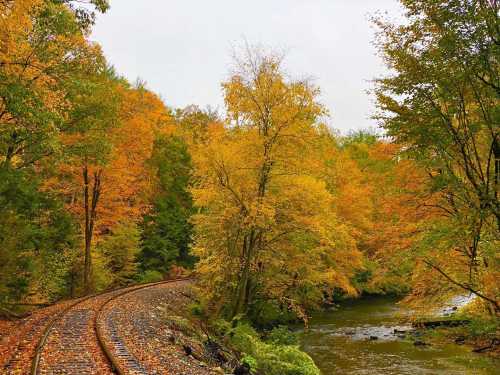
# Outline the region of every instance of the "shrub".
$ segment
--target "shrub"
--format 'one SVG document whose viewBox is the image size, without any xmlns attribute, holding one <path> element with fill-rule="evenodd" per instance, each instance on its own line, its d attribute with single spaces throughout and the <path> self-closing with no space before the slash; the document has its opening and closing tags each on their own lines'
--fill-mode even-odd
<svg viewBox="0 0 500 375">
<path fill-rule="evenodd" d="M 242 359 L 241 358 L 241 363 L 246 365 L 249 366 L 251 374 L 254 374 L 257 367 L 257 360 L 253 357 L 249 355 L 244 355 Z"/>
<path fill-rule="evenodd" d="M 159 272 L 154 270 L 147 270 L 139 275 L 139 282 L 142 283 L 148 283 L 160 281 L 163 279 L 163 275 Z"/>
<path fill-rule="evenodd" d="M 292 342 L 292 334 L 289 332 L 285 332 L 286 328 L 280 327 L 276 329 L 271 333 L 269 342 L 263 342 L 256 331 L 247 323 L 239 324 L 230 331 L 229 335 L 231 343 L 235 348 L 244 354 L 243 361 L 249 365 L 252 372 L 257 372 L 269 375 L 319 375 L 320 372 L 309 355 L 301 351 L 297 345 L 281 344 L 284 342 Z"/>
<path fill-rule="evenodd" d="M 98 248 L 103 257 L 104 266 L 108 269 L 113 286 L 122 286 L 130 284 L 137 275 L 137 266 L 135 258 L 139 251 L 140 239 L 140 232 L 138 227 L 133 221 L 126 221 L 120 223 L 114 227 L 112 233 L 104 237 L 103 240 L 99 243 Z"/>
<path fill-rule="evenodd" d="M 297 320 L 297 315 L 292 311 L 287 308 L 282 306 L 277 301 L 260 299 L 255 301 L 250 308 L 247 315 L 248 319 L 251 321 L 253 326 L 259 329 L 269 329 L 279 324 L 285 324 Z"/>
<path fill-rule="evenodd" d="M 311 357 L 306 353 L 300 350 L 297 346 L 264 344 L 258 348 L 257 363 L 258 361 L 258 370 L 267 375 L 319 375 L 320 371 L 316 366 Z"/>
<path fill-rule="evenodd" d="M 483 336 L 487 336 L 489 335 L 494 336 L 500 329 L 500 322 L 496 318 L 490 319 L 475 318 L 471 320 L 471 321 L 468 327 L 471 336 L 476 336 L 474 337 Z"/>
<path fill-rule="evenodd" d="M 285 326 L 279 326 L 272 329 L 272 330 L 267 337 L 267 341 L 273 344 L 280 345 L 297 345 L 298 343 L 297 335 L 292 332 Z"/>
</svg>

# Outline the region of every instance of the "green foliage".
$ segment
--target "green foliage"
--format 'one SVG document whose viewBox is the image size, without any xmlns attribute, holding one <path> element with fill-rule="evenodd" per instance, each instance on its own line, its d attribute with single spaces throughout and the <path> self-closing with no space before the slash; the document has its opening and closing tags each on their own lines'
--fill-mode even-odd
<svg viewBox="0 0 500 375">
<path fill-rule="evenodd" d="M 93 23 L 94 25 L 96 12 L 105 13 L 109 8 L 109 0 L 89 0 L 85 2 L 81 1 L 73 0 L 48 0 L 56 4 L 63 3 L 67 5 L 73 12 L 76 19 L 77 19 L 80 26 L 83 30 L 88 30 Z"/>
<path fill-rule="evenodd" d="M 248 366 L 250 369 L 250 373 L 253 374 L 257 371 L 254 369 L 256 369 L 258 364 L 256 359 L 249 355 L 244 355 L 241 360 L 241 363 L 244 364 L 248 365 Z"/>
<path fill-rule="evenodd" d="M 490 336 L 495 337 L 498 333 L 500 329 L 500 320 L 493 318 L 484 319 L 486 318 L 473 317 L 471 321 L 467 328 L 468 333 L 472 336 L 479 337 Z"/>
<path fill-rule="evenodd" d="M 0 222 L 0 292 L 0 303 L 8 301 L 16 301 L 22 299 L 29 293 L 37 293 L 43 298 L 52 300 L 67 293 L 69 286 L 66 279 L 69 267 L 67 251 L 74 245 L 74 227 L 70 217 L 61 207 L 53 197 L 39 191 L 37 181 L 32 174 L 27 171 L 18 171 L 6 168 L 0 168 L 0 205 L 1 209 Z"/>
<path fill-rule="evenodd" d="M 102 291 L 106 289 L 114 287 L 115 278 L 111 271 L 107 266 L 108 260 L 102 252 L 92 249 L 92 263 L 91 282 L 92 286 L 95 291 Z M 85 285 L 80 285 L 84 288 L 78 291 L 85 294 Z M 81 259 L 81 263 L 83 266 L 83 259 Z"/>
<path fill-rule="evenodd" d="M 383 174 L 395 169 L 396 164 L 393 159 L 380 160 L 373 156 L 370 152 L 373 152 L 374 147 L 375 147 L 381 143 L 380 137 L 369 132 L 360 131 L 342 139 L 342 149 L 348 154 L 350 159 L 355 160 L 359 166 L 364 171 L 368 171 L 372 173 Z"/>
<path fill-rule="evenodd" d="M 153 207 L 150 213 L 144 217 L 142 226 L 143 230 L 141 246 L 141 251 L 138 257 L 141 270 L 153 270 L 166 274 L 174 262 L 185 267 L 192 267 L 194 259 L 189 253 L 189 246 L 191 242 L 192 228 L 189 219 L 193 211 L 191 195 L 187 190 L 189 185 L 191 174 L 191 160 L 186 146 L 181 139 L 173 136 L 160 137 L 155 143 L 153 154 L 149 163 L 156 177 L 156 188 Z"/>
<path fill-rule="evenodd" d="M 176 331 L 179 331 L 189 335 L 194 336 L 197 332 L 196 328 L 195 328 L 190 320 L 182 316 L 175 315 L 171 311 L 167 311 L 163 314 L 164 318 L 164 322 L 171 328 Z"/>
<path fill-rule="evenodd" d="M 380 135 L 373 129 L 363 130 L 353 131 L 349 132 L 349 134 L 341 139 L 341 146 L 344 148 L 348 148 L 352 146 L 364 144 L 367 145 L 373 145 L 379 141 Z"/>
<path fill-rule="evenodd" d="M 125 87 L 129 84 L 123 82 L 113 69 L 103 66 L 94 74 L 88 74 L 84 77 L 75 77 L 66 84 L 67 96 L 72 105 L 68 115 L 72 126 L 64 130 L 69 137 L 76 137 L 77 142 L 68 142 L 64 146 L 64 162 L 79 165 L 85 164 L 96 165 L 104 165 L 109 162 L 112 150 L 113 138 L 109 135 L 111 130 L 119 125 L 119 113 L 123 98 L 120 94 L 121 86 Z"/>
<path fill-rule="evenodd" d="M 203 307 L 198 303 L 193 303 L 189 305 L 189 309 L 192 315 L 199 318 L 203 318 L 205 316 Z"/>
<path fill-rule="evenodd" d="M 257 299 L 252 303 L 251 307 L 247 313 L 247 318 L 251 321 L 253 325 L 259 329 L 268 329 L 277 325 L 278 324 L 284 324 L 298 319 L 297 314 L 292 311 L 282 304 L 274 300 Z"/>
<path fill-rule="evenodd" d="M 302 351 L 298 347 L 292 346 L 280 346 L 264 345 L 258 348 L 258 367 L 264 374 L 275 375 L 318 375 L 321 373 L 309 355 Z"/>
<path fill-rule="evenodd" d="M 303 352 L 295 344 L 291 345 L 286 342 L 291 342 L 291 337 L 285 334 L 282 327 L 275 331 L 273 335 L 274 339 L 268 342 L 263 342 L 256 331 L 249 325 L 245 323 L 239 324 L 229 332 L 230 342 L 238 351 L 244 353 L 243 360 L 250 365 L 252 371 L 262 373 L 268 375 L 319 375 L 320 372 L 309 355 Z"/>
<path fill-rule="evenodd" d="M 18 10 L 14 6 L 12 12 L 0 9 L 5 16 L 5 25 L 13 27 L 6 34 L 16 42 L 10 43 L 5 39 L 5 49 L 0 52 L 0 131 L 0 164 L 14 164 L 18 166 L 25 166 L 47 157 L 61 152 L 59 133 L 66 130 L 68 105 L 68 89 L 75 81 L 83 81 L 104 67 L 104 60 L 98 51 L 85 42 L 84 35 L 74 14 L 59 1 L 45 1 L 39 6 L 32 4 L 24 4 L 24 19 L 16 18 Z M 1 7 L 10 7 L 6 2 Z M 21 25 L 20 29 L 12 25 Z"/>
<path fill-rule="evenodd" d="M 238 350 L 244 353 L 248 354 L 253 355 L 255 350 L 254 346 L 256 341 L 260 341 L 258 334 L 254 328 L 247 323 L 243 323 L 237 322 L 234 327 L 230 329 L 228 333 L 231 340 L 231 344 Z"/>
<path fill-rule="evenodd" d="M 122 286 L 131 283 L 135 278 L 137 271 L 136 257 L 139 251 L 140 241 L 140 231 L 137 225 L 132 222 L 125 222 L 118 225 L 111 234 L 105 237 L 103 241 L 99 244 L 98 249 L 105 258 L 106 266 L 112 276 L 112 282 L 113 286 Z"/>
<path fill-rule="evenodd" d="M 379 112 L 377 116 L 388 135 L 405 148 L 405 152 L 427 170 L 430 188 L 428 192 L 433 200 L 430 205 L 439 210 L 439 214 L 462 234 L 458 236 L 449 231 L 449 246 L 439 246 L 425 260 L 425 264 L 433 271 L 434 278 L 444 279 L 449 286 L 475 292 L 498 315 L 500 306 L 496 267 L 492 265 L 498 256 L 485 251 L 484 242 L 493 242 L 498 250 L 500 221 L 499 181 L 500 139 L 500 114 L 498 102 L 500 90 L 499 78 L 500 30 L 498 26 L 499 3 L 495 1 L 443 0 L 402 0 L 407 19 L 399 25 L 380 18 L 375 21 L 380 30 L 377 41 L 379 49 L 391 70 L 391 74 L 376 80 L 376 90 Z M 420 285 L 434 285 L 428 279 L 429 269 L 424 269 L 420 274 Z M 430 293 L 415 290 L 415 296 L 428 297 Z M 442 293 L 442 288 L 434 288 L 434 294 Z"/>
<path fill-rule="evenodd" d="M 219 117 L 216 111 L 215 111 L 210 108 L 203 110 L 193 104 L 183 109 L 176 109 L 173 114 L 177 125 L 178 125 L 178 133 L 180 133 L 183 139 L 187 139 L 193 143 L 199 143 L 207 141 L 207 129 L 210 123 L 214 123 L 219 121 Z"/>
<path fill-rule="evenodd" d="M 294 333 L 286 326 L 281 325 L 272 329 L 270 333 L 267 336 L 267 341 L 276 345 L 298 345 L 298 339 L 296 334 Z"/>
<path fill-rule="evenodd" d="M 227 335 L 230 331 L 232 326 L 230 322 L 224 319 L 216 319 L 210 324 L 215 333 L 220 337 L 223 337 Z"/>
<path fill-rule="evenodd" d="M 146 270 L 138 275 L 138 281 L 141 283 L 150 283 L 159 281 L 163 280 L 163 276 L 160 272 L 153 270 Z"/>
</svg>

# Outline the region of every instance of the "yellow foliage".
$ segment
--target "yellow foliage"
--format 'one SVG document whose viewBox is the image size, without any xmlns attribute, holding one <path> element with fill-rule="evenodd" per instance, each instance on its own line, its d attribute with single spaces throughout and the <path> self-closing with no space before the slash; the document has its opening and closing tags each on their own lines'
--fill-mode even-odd
<svg viewBox="0 0 500 375">
<path fill-rule="evenodd" d="M 316 101 L 317 90 L 306 82 L 285 80 L 279 69 L 278 59 L 272 56 L 258 59 L 249 65 L 241 65 L 241 71 L 223 85 L 228 115 L 228 124 L 214 124 L 208 128 L 207 142 L 192 147 L 197 182 L 192 191 L 194 202 L 201 209 L 194 219 L 196 231 L 195 253 L 200 259 L 197 269 L 205 297 L 212 302 L 213 309 L 218 311 L 224 301 L 230 303 L 229 315 L 247 311 L 255 300 L 275 300 L 304 317 L 304 308 L 313 307 L 322 300 L 321 290 L 330 291 L 340 288 L 351 294 L 357 294 L 350 281 L 355 269 L 361 267 L 361 256 L 347 227 L 337 220 L 333 198 L 325 183 L 310 166 L 319 163 L 315 148 L 320 136 L 316 122 L 325 111 Z"/>
</svg>

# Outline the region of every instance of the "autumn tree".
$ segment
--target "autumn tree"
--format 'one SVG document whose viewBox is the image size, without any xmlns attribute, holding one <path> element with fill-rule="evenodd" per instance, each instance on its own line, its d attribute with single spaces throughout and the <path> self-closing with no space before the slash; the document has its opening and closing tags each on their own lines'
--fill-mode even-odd
<svg viewBox="0 0 500 375">
<path fill-rule="evenodd" d="M 208 298 L 212 310 L 230 317 L 243 313 L 259 320 L 265 308 L 271 306 L 282 311 L 290 310 L 306 319 L 305 310 L 322 300 L 323 294 L 337 287 L 355 294 L 349 280 L 354 268 L 360 264 L 360 255 L 347 229 L 335 216 L 332 195 L 327 191 L 325 182 L 315 177 L 308 168 L 317 135 L 316 125 L 326 110 L 317 102 L 318 89 L 306 81 L 286 79 L 281 67 L 282 57 L 257 50 L 248 50 L 244 58 L 237 60 L 237 68 L 229 80 L 223 84 L 228 118 L 226 125 L 212 124 L 209 128 L 208 140 L 193 153 L 196 186 L 192 189 L 195 205 L 200 209 L 194 220 L 196 232 L 194 252 L 200 259 L 197 268 L 204 296 Z"/>
<path fill-rule="evenodd" d="M 45 0 L 57 3 L 62 3 L 66 5 L 68 9 L 72 11 L 75 17 L 78 21 L 81 28 L 86 31 L 89 31 L 90 26 L 94 24 L 95 20 L 96 12 L 105 13 L 109 8 L 109 0 Z"/>
<path fill-rule="evenodd" d="M 415 248 L 421 239 L 424 231 L 423 225 L 434 218 L 435 212 L 428 207 L 432 202 L 427 191 L 428 183 L 425 170 L 413 161 L 401 156 L 400 146 L 373 133 L 360 130 L 342 139 L 342 150 L 350 160 L 354 161 L 361 174 L 360 182 L 364 188 L 364 198 L 369 200 L 369 210 L 364 210 L 363 214 L 370 224 L 359 229 L 361 234 L 358 246 L 365 256 L 368 264 L 364 278 L 363 288 L 370 292 L 395 293 L 402 294 L 407 293 L 412 286 L 411 281 L 417 255 Z M 348 203 L 359 198 L 355 195 Z M 356 228 L 360 227 L 354 223 Z"/>
<path fill-rule="evenodd" d="M 73 131 L 65 136 L 65 146 L 68 151 L 65 161 L 60 164 L 59 171 L 55 177 L 53 187 L 66 195 L 68 208 L 81 224 L 84 247 L 84 264 L 83 282 L 86 293 L 92 289 L 92 250 L 95 234 L 102 235 L 113 232 L 113 228 L 122 221 L 131 222 L 139 220 L 146 208 L 146 197 L 150 182 L 145 163 L 150 158 L 156 133 L 160 131 L 168 115 L 165 106 L 157 97 L 141 87 L 134 88 L 114 75 L 113 71 L 106 71 L 91 85 L 85 86 L 91 90 L 85 95 L 85 88 L 78 88 L 78 105 L 74 105 L 71 119 L 74 123 Z"/>
<path fill-rule="evenodd" d="M 498 167 L 500 158 L 499 139 L 500 135 L 498 103 L 499 97 L 499 5 L 497 1 L 401 0 L 406 12 L 406 22 L 399 26 L 383 20 L 375 21 L 380 28 L 378 46 L 393 74 L 377 80 L 376 93 L 380 110 L 378 117 L 390 136 L 427 169 L 432 186 L 431 191 L 439 198 L 433 205 L 441 210 L 443 220 L 435 221 L 428 230 L 434 242 L 433 249 L 422 256 L 423 261 L 437 275 L 454 287 L 475 294 L 488 304 L 496 313 L 500 312 L 498 283 L 498 252 L 500 222 L 499 183 Z M 439 292 L 441 288 L 434 288 L 434 293 Z"/>
<path fill-rule="evenodd" d="M 192 243 L 192 224 L 190 220 L 194 210 L 191 194 L 189 190 L 192 182 L 193 168 L 191 157 L 192 148 L 204 143 L 207 139 L 209 124 L 219 121 L 218 114 L 210 108 L 203 110 L 196 106 L 192 105 L 185 108 L 171 111 L 171 121 L 155 141 L 151 158 L 147 163 L 151 175 L 150 208 L 142 221 L 142 231 L 141 252 L 137 255 L 142 273 L 155 272 L 159 275 L 165 275 L 174 263 L 183 267 L 191 268 L 194 264 L 195 258 L 189 250 Z"/>
<path fill-rule="evenodd" d="M 316 156 L 310 164 L 311 172 L 326 182 L 328 191 L 332 194 L 336 213 L 343 222 L 350 227 L 350 232 L 361 250 L 365 248 L 366 236 L 373 228 L 372 214 L 374 209 L 372 200 L 373 188 L 371 182 L 367 178 L 367 169 L 360 165 L 354 156 L 347 152 L 346 144 L 352 137 L 343 137 L 324 126 L 319 129 L 319 138 L 315 148 Z"/>
<path fill-rule="evenodd" d="M 45 157 L 59 152 L 58 143 L 58 133 L 65 130 L 65 116 L 71 105 L 66 95 L 68 83 L 72 83 L 74 78 L 94 73 L 101 63 L 102 58 L 97 47 L 87 42 L 78 22 L 67 7 L 58 2 L 35 0 L 21 0 L 0 2 L 0 162 L 3 166 L 26 167 Z"/>
<path fill-rule="evenodd" d="M 65 154 L 61 136 L 73 125 L 67 121 L 73 106 L 71 91 L 77 81 L 83 86 L 89 76 L 93 76 L 105 65 L 99 48 L 86 40 L 87 27 L 82 24 L 83 11 L 77 11 L 78 4 L 73 2 L 73 9 L 59 1 L 25 0 L 0 2 L 0 167 L 2 175 L 2 184 L 0 191 L 1 208 L 4 219 L 0 225 L 3 259 L 7 268 L 2 270 L 2 290 L 10 285 L 18 289 L 17 299 L 29 294 L 35 298 L 52 299 L 67 294 L 65 287 L 70 251 L 75 242 L 73 221 L 62 211 L 59 193 L 43 191 L 47 171 Z M 23 280 L 22 285 L 14 280 Z"/>
<path fill-rule="evenodd" d="M 46 189 L 50 191 L 58 191 L 67 197 L 68 206 L 73 214 L 83 218 L 81 222 L 84 246 L 84 287 L 87 293 L 90 289 L 91 267 L 91 247 L 97 216 L 97 211 L 102 191 L 103 167 L 109 163 L 113 146 L 111 138 L 107 136 L 113 128 L 119 126 L 118 114 L 120 103 L 119 85 L 112 73 L 103 67 L 102 71 L 83 81 L 75 80 L 72 84 L 68 94 L 72 101 L 72 107 L 67 121 L 71 124 L 70 129 L 60 136 L 65 152 L 65 158 L 59 163 L 57 172 L 54 177 L 46 181 Z"/>
<path fill-rule="evenodd" d="M 196 144 L 207 140 L 207 135 L 208 125 L 214 123 L 220 122 L 219 114 L 210 108 L 201 109 L 193 104 L 182 109 L 177 109 L 173 112 L 173 116 L 175 123 L 175 134 L 184 140 L 187 145 Z"/>
</svg>

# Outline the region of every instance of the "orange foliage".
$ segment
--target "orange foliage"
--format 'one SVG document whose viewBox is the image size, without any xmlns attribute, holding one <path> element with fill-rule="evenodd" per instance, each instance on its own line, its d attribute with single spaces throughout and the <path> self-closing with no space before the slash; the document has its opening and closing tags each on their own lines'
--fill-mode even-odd
<svg viewBox="0 0 500 375">
<path fill-rule="evenodd" d="M 91 157 L 73 157 L 71 161 L 60 164 L 58 173 L 47 184 L 66 196 L 67 208 L 81 221 L 84 217 L 84 209 L 82 191 L 83 182 L 82 171 L 86 164 L 91 175 L 101 170 L 101 190 L 98 204 L 96 210 L 96 224 L 97 234 L 107 232 L 119 222 L 123 220 L 135 220 L 140 217 L 147 207 L 147 197 L 151 182 L 146 162 L 151 156 L 155 137 L 160 133 L 170 133 L 174 130 L 171 125 L 172 121 L 162 101 L 155 95 L 145 89 L 134 89 L 118 86 L 121 102 L 116 126 L 99 129 L 97 133 L 91 136 L 103 138 L 108 143 L 107 154 L 103 158 L 105 162 L 89 162 Z M 85 133 L 74 133 L 63 137 L 67 147 L 83 142 L 88 142 L 89 135 Z"/>
</svg>

